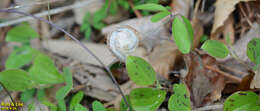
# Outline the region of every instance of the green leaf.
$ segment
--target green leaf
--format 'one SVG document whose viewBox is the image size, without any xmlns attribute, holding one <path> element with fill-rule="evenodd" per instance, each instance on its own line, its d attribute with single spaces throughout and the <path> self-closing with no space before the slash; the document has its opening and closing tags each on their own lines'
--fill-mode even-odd
<svg viewBox="0 0 260 111">
<path fill-rule="evenodd" d="M 106 109 L 103 104 L 98 101 L 94 101 L 92 104 L 93 111 L 106 111 Z"/>
<path fill-rule="evenodd" d="M 26 42 L 30 41 L 30 40 L 35 38 L 39 36 L 37 32 L 28 25 L 30 24 L 22 24 L 20 25 L 15 27 L 8 31 L 6 38 L 6 41 L 13 42 Z"/>
<path fill-rule="evenodd" d="M 253 92 L 248 92 L 244 91 L 242 92 L 237 92 L 228 97 L 224 103 L 224 111 L 260 111 L 260 102 L 258 96 L 258 95 Z"/>
<path fill-rule="evenodd" d="M 132 81 L 139 85 L 144 85 L 142 86 L 149 85 L 153 85 L 156 80 L 156 73 L 152 67 L 148 62 L 143 59 L 139 57 L 133 56 L 128 56 L 126 62 L 126 68 L 129 76 Z"/>
<path fill-rule="evenodd" d="M 59 101 L 58 99 L 58 106 L 59 110 L 57 111 L 67 111 L 66 106 L 65 100 L 64 99 L 60 99 Z"/>
<path fill-rule="evenodd" d="M 144 4 L 136 6 L 134 9 L 138 10 L 142 10 L 155 11 L 168 11 L 167 8 L 166 8 L 163 6 L 158 4 L 152 3 L 146 3 L 148 4 Z"/>
<path fill-rule="evenodd" d="M 210 55 L 217 58 L 225 58 L 227 55 L 228 57 L 229 51 L 225 44 L 223 44 L 223 43 L 216 40 L 208 40 L 205 42 L 204 43 L 201 48 L 205 51 Z"/>
<path fill-rule="evenodd" d="M 260 61 L 260 49 L 259 51 L 260 47 L 260 38 L 254 38 L 248 43 L 247 48 L 247 55 L 248 57 L 253 63 L 258 64 L 260 63 L 259 59 Z"/>
<path fill-rule="evenodd" d="M 125 103 L 124 99 L 122 98 L 120 102 L 120 111 L 128 111 L 129 108 L 128 107 Z M 129 104 L 131 108 L 132 109 L 133 109 L 131 103 L 129 99 L 129 96 L 127 95 L 125 96 L 127 101 Z"/>
<path fill-rule="evenodd" d="M 12 52 L 8 57 L 6 61 L 6 65 L 5 63 L 6 69 L 11 69 L 20 68 L 25 65 L 31 62 L 35 56 L 37 56 L 40 52 L 35 49 L 34 49 L 29 46 L 23 46 L 21 47 L 20 47 L 16 49 L 13 51 Z"/>
<path fill-rule="evenodd" d="M 152 16 L 151 21 L 153 22 L 157 22 L 164 18 L 165 17 L 171 14 L 171 12 L 167 11 L 162 11 L 164 12 L 160 12 Z"/>
<path fill-rule="evenodd" d="M 115 15 L 116 15 L 118 8 L 118 4 L 116 0 L 113 0 L 110 5 L 109 10 L 110 14 L 114 16 Z"/>
<path fill-rule="evenodd" d="M 96 30 L 100 30 L 107 25 L 105 24 L 104 23 L 100 21 L 101 22 L 95 22 L 93 25 L 93 26 Z"/>
<path fill-rule="evenodd" d="M 106 110 L 108 111 L 118 111 L 115 109 L 110 108 L 108 109 Z"/>
<path fill-rule="evenodd" d="M 168 109 L 171 111 L 191 111 L 190 98 L 189 94 L 185 85 L 183 84 L 175 84 L 173 87 L 174 94 L 171 96 L 168 102 Z"/>
<path fill-rule="evenodd" d="M 46 55 L 42 54 L 39 54 L 35 59 L 32 67 L 30 68 L 29 73 L 32 78 L 33 81 L 40 84 L 55 84 L 64 82 L 64 78 L 63 77 L 58 71 L 55 66 L 54 62 L 51 59 L 51 58 Z"/>
<path fill-rule="evenodd" d="M 27 103 L 32 97 L 33 99 L 36 89 L 29 89 L 31 90 L 27 90 L 22 93 L 21 96 L 20 100 L 25 103 Z"/>
<path fill-rule="evenodd" d="M 206 35 L 202 35 L 200 38 L 200 43 L 203 43 L 209 39 L 210 38 Z"/>
<path fill-rule="evenodd" d="M 51 109 L 51 111 L 57 111 L 57 106 L 49 101 L 46 97 L 45 93 L 45 89 L 42 88 L 42 89 L 37 90 L 37 94 L 35 95 L 37 95 L 37 99 L 39 100 L 41 104 L 45 105 Z"/>
<path fill-rule="evenodd" d="M 118 4 L 121 6 L 126 10 L 128 10 L 130 6 L 129 5 L 127 1 L 125 0 L 118 0 Z"/>
<path fill-rule="evenodd" d="M 72 111 L 72 109 L 74 109 L 76 105 L 80 103 L 80 102 L 83 98 L 84 97 L 84 93 L 81 91 L 80 91 L 75 95 L 73 96 L 70 102 L 70 111 Z"/>
<path fill-rule="evenodd" d="M 36 107 L 34 100 L 33 102 L 28 105 L 28 111 L 35 111 Z"/>
<path fill-rule="evenodd" d="M 191 49 L 193 37 L 192 35 L 191 37 L 192 33 L 188 30 L 193 30 L 189 28 L 188 28 L 186 24 L 185 20 L 177 16 L 177 17 L 174 18 L 172 25 L 172 34 L 176 43 L 177 46 L 180 51 L 185 54 L 189 53 Z"/>
<path fill-rule="evenodd" d="M 45 99 L 42 101 L 40 102 L 50 108 L 50 111 L 57 111 L 57 106 L 46 99 Z"/>
<path fill-rule="evenodd" d="M 75 111 L 88 111 L 85 107 L 80 104 L 76 104 L 75 109 Z"/>
<path fill-rule="evenodd" d="M 0 81 L 8 90 L 15 91 L 26 91 L 24 90 L 28 89 L 32 88 L 31 79 L 27 73 L 27 72 L 24 71 L 19 69 L 10 69 L 6 70 L 2 72 L 0 72 Z"/>
<path fill-rule="evenodd" d="M 84 33 L 85 37 L 85 39 L 89 40 L 92 32 L 91 26 L 89 25 L 88 25 Z"/>
<path fill-rule="evenodd" d="M 194 34 L 191 23 L 190 22 L 185 16 L 182 16 L 182 18 L 185 24 L 190 38 L 191 42 L 191 47 L 193 47 L 193 42 Z"/>
<path fill-rule="evenodd" d="M 108 13 L 107 15 L 107 11 L 109 6 L 109 0 L 105 0 L 105 4 L 102 6 L 102 8 L 95 12 L 93 18 L 93 24 L 99 23 L 100 22 L 107 17 Z"/>
<path fill-rule="evenodd" d="M 135 88 L 137 89 L 133 89 L 130 93 L 130 100 L 133 107 L 134 111 L 154 111 L 159 108 L 159 107 L 162 103 L 164 100 L 166 95 L 166 91 L 158 89 L 148 88 Z"/>
<path fill-rule="evenodd" d="M 73 86 L 73 83 L 72 74 L 69 70 L 68 68 L 65 68 L 63 69 L 65 81 L 66 82 L 66 86 L 63 87 L 59 89 L 56 93 L 56 99 L 59 100 L 64 99 L 68 93 L 69 93 Z"/>
</svg>

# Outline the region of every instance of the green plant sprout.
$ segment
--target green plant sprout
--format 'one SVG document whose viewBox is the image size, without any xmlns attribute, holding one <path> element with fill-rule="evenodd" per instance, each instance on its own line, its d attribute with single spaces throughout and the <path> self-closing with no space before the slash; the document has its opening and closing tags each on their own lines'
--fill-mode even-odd
<svg viewBox="0 0 260 111">
<path fill-rule="evenodd" d="M 95 30 L 100 30 L 107 25 L 102 21 L 110 15 L 115 16 L 120 8 L 122 8 L 125 10 L 130 10 L 130 12 L 133 12 L 130 8 L 128 1 L 129 0 L 105 0 L 105 2 L 103 6 L 100 9 L 93 13 L 87 12 L 86 13 L 84 16 L 83 21 L 83 23 L 80 28 L 80 31 L 84 33 L 86 39 L 89 40 L 90 36 L 94 27 Z M 133 0 L 133 4 L 136 5 L 134 6 L 146 3 L 153 3 L 158 4 L 159 2 L 159 0 L 147 0 L 143 1 L 137 0 Z M 150 13 L 147 11 L 143 11 L 142 13 L 143 15 L 147 15 Z"/>
</svg>

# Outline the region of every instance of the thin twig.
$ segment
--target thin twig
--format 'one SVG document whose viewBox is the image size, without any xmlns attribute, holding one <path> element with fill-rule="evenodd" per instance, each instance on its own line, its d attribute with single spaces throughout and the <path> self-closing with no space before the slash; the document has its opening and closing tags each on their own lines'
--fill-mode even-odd
<svg viewBox="0 0 260 111">
<path fill-rule="evenodd" d="M 122 97 L 123 98 L 126 105 L 129 106 L 129 105 L 126 98 L 125 97 L 122 90 L 121 89 L 119 84 L 118 83 L 110 70 L 98 57 L 86 46 L 72 35 L 66 31 L 55 24 L 52 23 L 47 20 L 44 19 L 30 14 L 25 12 L 23 12 L 16 10 L 10 9 L 12 10 L 6 9 L 0 9 L 0 12 L 15 13 L 20 14 L 25 16 L 29 16 L 33 18 L 41 21 L 44 22 L 61 31 L 67 35 L 78 44 L 86 51 L 98 61 L 104 68 L 108 73 L 109 76 L 114 83 L 118 89 Z"/>
<path fill-rule="evenodd" d="M 32 2 L 31 4 L 23 5 L 15 5 L 4 9 L 16 9 L 20 8 L 31 7 L 37 5 L 39 5 L 48 4 L 48 0 L 47 2 L 46 1 L 42 2 Z M 50 3 L 60 2 L 64 2 L 66 0 L 54 0 L 50 1 Z"/>
<path fill-rule="evenodd" d="M 205 9 L 206 0 L 204 0 L 202 1 L 201 12 L 204 13 Z"/>
<path fill-rule="evenodd" d="M 225 69 L 235 73 L 243 75 L 247 75 L 248 73 L 243 72 L 235 68 L 230 67 L 222 64 L 219 64 L 219 66 Z"/>
<path fill-rule="evenodd" d="M 15 103 L 14 99 L 12 98 L 11 94 L 4 85 L 0 82 L 0 84 L 3 88 L 4 90 L 10 98 L 13 103 Z"/>
<path fill-rule="evenodd" d="M 241 78 L 234 76 L 228 73 L 222 71 L 213 67 L 206 65 L 205 68 L 206 68 L 213 71 L 218 72 L 220 74 L 233 80 L 240 83 L 242 80 Z"/>
<path fill-rule="evenodd" d="M 70 10 L 75 8 L 79 8 L 90 4 L 94 2 L 102 2 L 102 0 L 86 0 L 88 1 L 84 1 L 77 3 L 76 3 L 72 5 L 62 7 L 58 8 L 57 8 L 50 10 L 50 14 L 48 14 L 48 11 L 46 11 L 39 13 L 38 13 L 33 16 L 39 17 L 43 17 L 49 15 L 51 15 L 59 13 Z M 3 27 L 12 25 L 23 22 L 28 21 L 33 19 L 33 18 L 26 16 L 25 17 L 21 17 L 17 19 L 4 22 L 6 21 L 3 21 L 3 23 L 0 23 L 0 28 Z M 4 10 L 12 10 L 10 9 L 1 9 Z"/>
<path fill-rule="evenodd" d="M 52 1 L 48 0 L 48 6 L 47 4 L 48 12 L 48 18 L 51 23 L 51 21 L 50 8 L 50 2 Z"/>
<path fill-rule="evenodd" d="M 215 110 L 219 110 L 223 109 L 223 105 L 213 105 L 211 106 L 207 106 L 201 107 L 197 109 L 193 109 L 192 111 L 202 111 Z"/>
<path fill-rule="evenodd" d="M 243 8 L 241 3 L 239 3 L 239 6 L 243 15 L 250 26 L 251 27 L 253 27 L 253 24 L 247 16 Z"/>
<path fill-rule="evenodd" d="M 128 0 L 128 2 L 130 6 L 134 12 L 137 17 L 137 18 L 141 18 L 142 16 L 142 15 L 138 10 L 134 9 L 134 5 L 132 0 Z"/>
</svg>

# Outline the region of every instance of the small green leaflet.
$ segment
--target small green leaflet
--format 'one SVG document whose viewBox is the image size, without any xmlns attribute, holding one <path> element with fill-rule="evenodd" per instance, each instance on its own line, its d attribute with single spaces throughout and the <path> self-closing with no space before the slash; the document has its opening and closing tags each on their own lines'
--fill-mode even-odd
<svg viewBox="0 0 260 111">
<path fill-rule="evenodd" d="M 73 82 L 72 75 L 68 68 L 63 68 L 63 71 L 65 80 L 66 86 L 63 87 L 59 89 L 56 93 L 56 100 L 58 101 L 58 105 L 59 107 L 62 111 L 66 111 L 66 105 L 64 99 L 68 93 L 69 93 L 73 86 Z"/>
<path fill-rule="evenodd" d="M 257 60 L 260 60 L 260 49 L 259 51 L 260 47 L 260 38 L 254 38 L 248 43 L 247 48 L 247 55 L 248 57 L 253 63 L 258 64 L 260 63 L 260 61 Z"/>
<path fill-rule="evenodd" d="M 93 111 L 106 111 L 106 109 L 103 104 L 98 101 L 94 101 L 92 104 Z"/>
<path fill-rule="evenodd" d="M 126 62 L 126 68 L 129 76 L 131 80 L 135 83 L 139 85 L 143 85 L 143 86 L 147 85 L 151 85 L 155 83 L 156 79 L 156 73 L 152 67 L 148 62 L 143 59 L 139 57 L 133 56 L 128 56 Z"/>
<path fill-rule="evenodd" d="M 116 0 L 114 0 L 110 2 L 109 13 L 114 16 L 117 14 L 118 6 L 118 4 Z"/>
<path fill-rule="evenodd" d="M 210 38 L 206 35 L 202 35 L 200 38 L 200 43 L 203 43 L 209 39 Z"/>
<path fill-rule="evenodd" d="M 224 111 L 260 111 L 260 101 L 258 97 L 258 95 L 253 92 L 244 91 L 242 92 L 237 92 L 228 97 L 224 103 Z"/>
<path fill-rule="evenodd" d="M 171 111 L 191 111 L 190 98 L 189 94 L 185 85 L 183 84 L 174 84 L 173 89 L 174 93 L 170 98 L 168 102 L 168 109 Z"/>
<path fill-rule="evenodd" d="M 151 21 L 153 22 L 157 22 L 164 18 L 165 17 L 171 14 L 171 12 L 167 11 L 162 11 L 164 12 L 160 12 L 152 16 Z"/>
<path fill-rule="evenodd" d="M 76 105 L 80 103 L 80 102 L 83 98 L 84 97 L 84 93 L 81 91 L 80 91 L 75 95 L 73 96 L 70 102 L 70 108 L 69 106 L 70 110 L 71 111 L 73 110 L 71 109 L 74 109 Z"/>
<path fill-rule="evenodd" d="M 75 111 L 88 111 L 85 107 L 80 104 L 76 104 L 75 109 Z"/>
<path fill-rule="evenodd" d="M 133 89 L 130 93 L 130 101 L 133 107 L 134 111 L 153 111 L 157 110 L 164 100 L 166 95 L 166 91 L 158 89 L 148 88 L 135 88 L 137 89 Z"/>
<path fill-rule="evenodd" d="M 50 111 L 57 111 L 57 109 L 56 105 L 50 102 L 46 97 L 45 93 L 45 89 L 41 88 L 43 89 L 38 89 L 37 91 L 37 95 L 36 93 L 37 97 L 38 101 L 39 100 L 41 104 L 43 104 L 51 109 Z"/>
<path fill-rule="evenodd" d="M 5 63 L 6 69 L 14 69 L 19 68 L 29 63 L 33 60 L 35 56 L 37 56 L 40 52 L 35 49 L 34 49 L 29 46 L 23 46 L 21 47 L 20 47 L 16 49 L 13 51 L 12 52 L 8 57 L 6 61 L 6 65 Z"/>
<path fill-rule="evenodd" d="M 122 98 L 120 102 L 120 111 L 128 111 L 128 108 L 129 109 L 127 105 L 125 103 L 124 99 Z M 130 104 L 131 109 L 133 109 L 131 103 L 129 99 L 129 95 L 125 95 L 126 98 L 128 103 Z M 129 111 L 133 111 L 131 110 L 129 110 Z"/>
<path fill-rule="evenodd" d="M 144 4 L 136 6 L 134 9 L 138 10 L 142 10 L 155 11 L 168 11 L 167 8 L 164 7 L 164 6 L 153 3 L 146 3 L 148 4 Z"/>
<path fill-rule="evenodd" d="M 20 25 L 19 25 L 15 27 L 8 31 L 6 38 L 6 41 L 11 42 L 29 42 L 30 40 L 35 38 L 39 36 L 37 32 L 33 29 L 31 28 L 29 24 L 22 24 Z"/>
<path fill-rule="evenodd" d="M 21 96 L 20 100 L 25 103 L 26 103 L 32 98 L 33 98 L 36 91 L 36 89 L 29 89 L 31 90 L 27 90 L 22 93 Z"/>
<path fill-rule="evenodd" d="M 67 111 L 66 104 L 64 99 L 61 99 L 57 101 L 58 103 L 58 107 L 59 111 Z"/>
<path fill-rule="evenodd" d="M 56 99 L 59 100 L 64 99 L 67 94 L 69 93 L 73 86 L 73 82 L 72 75 L 68 68 L 65 68 L 63 69 L 65 81 L 66 82 L 66 86 L 63 87 L 59 89 L 56 93 Z"/>
<path fill-rule="evenodd" d="M 192 28 L 188 20 L 187 19 L 183 19 L 184 17 L 180 18 L 182 17 L 176 16 L 173 21 L 172 26 L 172 35 L 174 39 L 179 50 L 184 54 L 186 54 L 190 52 L 193 42 L 193 33 Z"/>
<path fill-rule="evenodd" d="M 83 32 L 84 32 L 85 37 L 88 41 L 92 32 L 91 25 L 91 20 L 92 14 L 88 12 L 87 12 L 84 17 L 82 26 L 80 27 L 80 31 Z"/>
<path fill-rule="evenodd" d="M 186 27 L 188 32 L 191 43 L 191 47 L 193 47 L 193 42 L 194 34 L 191 23 L 190 22 L 185 16 L 182 16 L 182 19 L 185 24 Z"/>
<path fill-rule="evenodd" d="M 229 51 L 225 44 L 223 44 L 223 43 L 216 40 L 208 40 L 205 42 L 204 43 L 201 48 L 205 51 L 210 55 L 217 58 L 225 58 L 227 55 L 228 57 Z"/>
<path fill-rule="evenodd" d="M 26 91 L 24 90 L 28 89 L 32 88 L 32 83 L 31 79 L 28 74 L 28 73 L 22 70 L 18 69 L 9 69 L 7 70 L 6 70 L 2 72 L 0 72 L 0 81 L 8 90 L 13 91 Z"/>
<path fill-rule="evenodd" d="M 36 58 L 35 56 L 34 62 L 32 66 L 29 71 L 29 73 L 32 79 L 35 83 L 42 84 L 55 84 L 64 82 L 64 78 L 63 77 L 58 71 L 54 63 L 51 59 L 51 58 L 46 55 L 42 54 L 39 54 Z"/>
</svg>

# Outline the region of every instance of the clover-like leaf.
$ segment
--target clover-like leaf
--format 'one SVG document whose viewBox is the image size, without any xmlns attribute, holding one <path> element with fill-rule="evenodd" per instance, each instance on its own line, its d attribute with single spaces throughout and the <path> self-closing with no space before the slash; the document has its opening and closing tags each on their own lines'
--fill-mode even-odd
<svg viewBox="0 0 260 111">
<path fill-rule="evenodd" d="M 31 79 L 28 74 L 28 73 L 22 70 L 18 69 L 10 69 L 6 70 L 2 72 L 0 72 L 0 81 L 8 90 L 15 91 L 26 91 L 24 90 L 28 89 L 32 88 Z"/>
<path fill-rule="evenodd" d="M 63 69 L 65 81 L 66 82 L 66 86 L 63 87 L 59 89 L 56 93 L 56 99 L 59 100 L 64 99 L 67 94 L 69 93 L 73 86 L 73 83 L 72 74 L 69 70 L 68 68 L 65 68 Z"/>
<path fill-rule="evenodd" d="M 163 6 L 158 4 L 152 3 L 146 3 L 148 4 L 144 4 L 136 6 L 134 9 L 138 10 L 142 10 L 155 11 L 168 11 L 167 8 L 166 8 Z"/>
<path fill-rule="evenodd" d="M 106 109 L 103 104 L 98 101 L 94 101 L 92 104 L 93 111 L 106 111 Z"/>
<path fill-rule="evenodd" d="M 31 90 L 27 90 L 22 93 L 21 96 L 20 101 L 21 99 L 21 101 L 26 103 L 27 102 L 32 98 L 33 98 L 33 97 L 35 93 L 36 89 L 29 89 Z"/>
<path fill-rule="evenodd" d="M 37 56 L 40 52 L 35 49 L 34 49 L 29 46 L 24 46 L 20 47 L 16 49 L 13 51 L 12 52 L 8 57 L 6 61 L 6 65 L 5 63 L 6 69 L 12 69 L 19 68 L 31 62 L 35 56 Z"/>
<path fill-rule="evenodd" d="M 42 54 L 39 54 L 34 60 L 33 66 L 30 68 L 29 73 L 32 79 L 35 83 L 42 84 L 55 84 L 64 82 L 64 78 L 63 77 L 58 71 L 54 63 L 51 59 L 51 58 L 46 55 Z"/>
<path fill-rule="evenodd" d="M 6 38 L 6 41 L 15 42 L 26 42 L 30 41 L 30 40 L 35 38 L 38 37 L 38 33 L 33 29 L 28 25 L 30 24 L 22 24 L 20 25 L 15 27 L 8 31 Z"/>
<path fill-rule="evenodd" d="M 130 101 L 134 110 L 135 111 L 154 111 L 159 108 L 159 107 L 162 103 L 164 100 L 166 95 L 166 91 L 158 89 L 148 88 L 136 88 L 138 89 L 133 89 L 130 93 Z"/>
<path fill-rule="evenodd" d="M 172 26 L 172 35 L 174 39 L 179 50 L 184 54 L 186 54 L 190 52 L 193 42 L 193 32 L 191 26 L 190 24 L 189 26 L 189 21 L 178 16 L 176 16 L 173 21 Z"/>
<path fill-rule="evenodd" d="M 237 92 L 228 97 L 224 103 L 224 111 L 260 111 L 260 101 L 258 97 L 258 95 L 253 92 L 248 92 L 244 91 L 242 92 Z"/>
<path fill-rule="evenodd" d="M 75 107 L 75 111 L 88 111 L 85 107 L 80 104 L 77 104 Z"/>
<path fill-rule="evenodd" d="M 171 111 L 191 111 L 190 98 L 189 94 L 185 85 L 183 84 L 174 84 L 174 85 L 173 89 L 174 93 L 170 98 L 168 102 L 168 109 Z"/>
<path fill-rule="evenodd" d="M 260 49 L 259 51 L 260 47 L 260 38 L 254 38 L 248 43 L 247 48 L 247 55 L 248 57 L 253 63 L 258 64 L 260 63 L 259 59 L 260 61 Z"/>
<path fill-rule="evenodd" d="M 152 16 L 151 21 L 153 22 L 157 22 L 164 18 L 165 17 L 171 14 L 171 12 L 167 11 L 162 11 L 164 12 L 160 12 Z"/>
<path fill-rule="evenodd" d="M 201 48 L 205 51 L 210 55 L 214 57 L 221 58 L 225 58 L 227 55 L 228 57 L 229 51 L 226 45 L 223 43 L 216 40 L 208 40 L 205 42 L 204 43 Z"/>
<path fill-rule="evenodd" d="M 139 57 L 133 56 L 128 56 L 126 62 L 126 68 L 129 76 L 132 81 L 139 85 L 151 85 L 155 83 L 156 79 L 156 73 L 152 67 L 148 62 L 143 59 Z"/>
<path fill-rule="evenodd" d="M 76 105 L 80 103 L 80 102 L 83 98 L 84 97 L 84 93 L 81 91 L 80 91 L 75 95 L 73 96 L 70 102 L 70 111 L 72 111 L 75 107 Z"/>
</svg>

